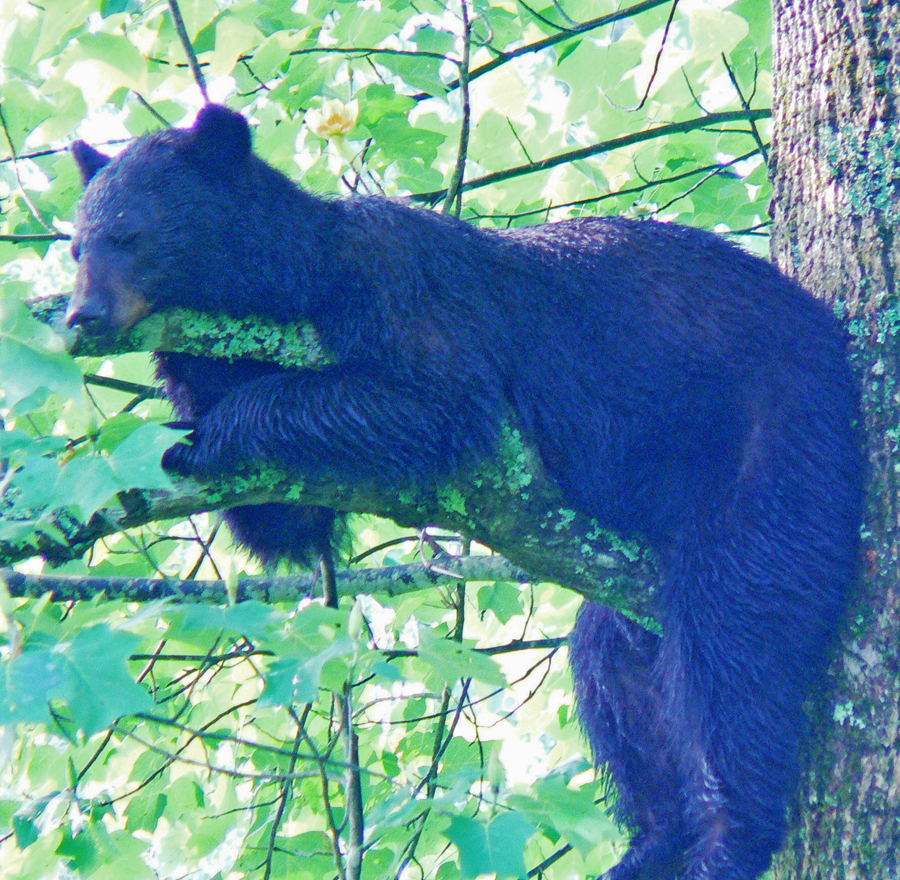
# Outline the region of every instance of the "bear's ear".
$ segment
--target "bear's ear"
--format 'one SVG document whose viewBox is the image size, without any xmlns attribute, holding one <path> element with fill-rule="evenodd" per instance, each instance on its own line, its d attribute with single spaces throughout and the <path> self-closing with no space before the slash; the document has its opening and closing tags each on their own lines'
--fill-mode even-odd
<svg viewBox="0 0 900 880">
<path fill-rule="evenodd" d="M 78 165 L 83 185 L 87 185 L 97 172 L 110 161 L 110 157 L 101 153 L 83 141 L 77 140 L 71 145 L 71 151 Z"/>
<path fill-rule="evenodd" d="M 209 104 L 201 108 L 191 129 L 193 146 L 201 150 L 217 163 L 236 164 L 244 162 L 251 152 L 251 132 L 246 120 L 239 114 L 221 105 Z"/>
</svg>

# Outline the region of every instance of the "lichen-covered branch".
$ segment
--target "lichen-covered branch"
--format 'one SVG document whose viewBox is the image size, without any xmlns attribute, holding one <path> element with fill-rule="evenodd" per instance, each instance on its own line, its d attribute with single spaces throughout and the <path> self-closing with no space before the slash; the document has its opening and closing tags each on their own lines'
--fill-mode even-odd
<svg viewBox="0 0 900 880">
<path fill-rule="evenodd" d="M 275 501 L 328 506 L 349 512 L 372 513 L 411 527 L 433 525 L 461 532 L 500 553 L 508 565 L 529 573 L 533 578 L 555 582 L 638 616 L 648 616 L 656 565 L 647 551 L 602 529 L 594 520 L 565 506 L 558 488 L 545 472 L 539 455 L 525 444 L 515 425 L 504 427 L 494 458 L 439 485 L 387 485 L 376 478 L 346 486 L 325 474 L 301 479 L 272 467 L 218 479 L 215 486 L 202 487 L 192 480 L 178 480 L 176 493 L 133 491 L 120 496 L 121 505 L 100 511 L 87 523 L 64 529 L 67 540 L 64 546 L 47 535 L 39 536 L 37 546 L 0 545 L 0 564 L 5 566 L 38 553 L 56 562 L 81 556 L 97 539 L 154 521 L 184 517 L 202 511 Z M 328 361 L 311 328 L 284 328 L 250 320 L 240 321 L 241 333 L 235 331 L 234 320 L 179 312 L 157 314 L 142 322 L 126 337 L 105 344 L 91 343 L 90 354 L 110 354 L 150 347 L 194 352 L 221 357 L 259 357 L 289 366 L 318 367 Z M 417 580 L 405 580 L 403 584 L 433 585 L 436 572 Z M 78 342 L 77 352 L 85 351 L 86 345 Z M 286 589 L 299 589 L 294 581 Z M 410 578 L 408 572 L 395 577 Z"/>
<path fill-rule="evenodd" d="M 229 588 L 223 580 L 186 581 L 179 578 L 88 577 L 47 574 L 34 575 L 6 569 L 0 575 L 10 594 L 17 597 L 40 597 L 49 593 L 53 601 L 65 602 L 91 599 L 102 593 L 119 600 L 141 602 L 169 599 L 182 603 L 224 604 L 229 601 Z M 531 575 L 499 555 L 477 555 L 451 558 L 432 563 L 419 562 L 372 569 L 357 568 L 339 571 L 336 576 L 339 592 L 343 595 L 374 593 L 396 596 L 426 588 L 450 585 L 462 580 L 529 582 Z M 255 600 L 262 603 L 294 602 L 317 592 L 317 575 L 305 572 L 278 576 L 253 576 L 239 579 L 230 597 L 235 601 Z"/>
<path fill-rule="evenodd" d="M 76 356 L 103 356 L 142 351 L 177 351 L 200 356 L 221 358 L 232 361 L 243 358 L 267 360 L 291 368 L 319 368 L 327 364 L 329 359 L 314 329 L 309 325 L 300 324 L 285 326 L 264 318 L 234 318 L 224 315 L 209 315 L 186 309 L 156 312 L 138 323 L 127 333 L 119 337 L 87 337 L 65 327 L 64 316 L 69 297 L 55 296 L 29 302 L 31 313 L 62 335 L 71 353 Z"/>
</svg>

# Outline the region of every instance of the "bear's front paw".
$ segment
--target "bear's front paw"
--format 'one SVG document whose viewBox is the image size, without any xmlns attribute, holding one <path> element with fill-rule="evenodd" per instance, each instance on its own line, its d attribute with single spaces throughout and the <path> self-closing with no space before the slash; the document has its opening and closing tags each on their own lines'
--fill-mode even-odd
<svg viewBox="0 0 900 880">
<path fill-rule="evenodd" d="M 178 443 L 165 451 L 162 458 L 162 466 L 166 471 L 183 476 L 187 476 L 193 474 L 195 470 L 194 464 L 192 458 L 193 446 L 188 443 Z"/>
<path fill-rule="evenodd" d="M 167 428 L 191 432 L 185 436 L 185 442 L 180 442 L 172 446 L 164 452 L 161 462 L 162 466 L 165 470 L 178 475 L 186 476 L 194 473 L 194 467 L 191 459 L 191 455 L 196 437 L 196 423 L 192 421 L 185 421 L 171 421 L 164 424 Z"/>
<path fill-rule="evenodd" d="M 208 417 L 197 423 L 180 423 L 171 425 L 182 429 L 193 429 L 182 442 L 175 444 L 164 453 L 162 460 L 163 468 L 172 473 L 204 479 L 218 475 L 226 475 L 234 472 L 242 462 L 243 457 L 235 453 L 233 433 L 216 430 L 216 425 L 209 422 Z"/>
</svg>

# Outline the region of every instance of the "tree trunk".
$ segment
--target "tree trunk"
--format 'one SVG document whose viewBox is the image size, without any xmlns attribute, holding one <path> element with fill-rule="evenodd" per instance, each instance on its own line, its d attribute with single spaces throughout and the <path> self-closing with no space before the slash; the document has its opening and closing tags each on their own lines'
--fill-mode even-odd
<svg viewBox="0 0 900 880">
<path fill-rule="evenodd" d="M 900 292 L 896 276 L 900 247 L 900 5 L 894 0 L 774 0 L 775 59 L 773 257 L 781 269 L 845 314 L 854 339 L 853 359 L 861 384 L 870 458 L 869 495 L 860 586 L 846 631 L 841 660 L 835 664 L 835 701 L 821 714 L 797 828 L 775 864 L 777 880 L 896 880 L 900 875 L 900 499 L 900 399 L 898 351 L 900 328 Z"/>
</svg>

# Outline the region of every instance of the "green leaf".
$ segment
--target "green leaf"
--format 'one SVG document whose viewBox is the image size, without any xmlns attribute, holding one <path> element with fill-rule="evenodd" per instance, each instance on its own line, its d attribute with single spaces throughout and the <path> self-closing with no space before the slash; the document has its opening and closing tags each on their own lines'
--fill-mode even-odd
<svg viewBox="0 0 900 880">
<path fill-rule="evenodd" d="M 56 485 L 54 487 L 53 507 L 65 506 L 79 515 L 82 520 L 86 521 L 121 490 L 129 486 L 118 478 L 110 463 L 106 458 L 95 455 L 83 455 L 72 458 L 59 471 Z"/>
<path fill-rule="evenodd" d="M 153 832 L 165 811 L 168 800 L 166 793 L 162 791 L 149 790 L 145 787 L 129 800 L 125 813 L 127 817 L 127 827 L 133 831 L 139 830 Z"/>
<path fill-rule="evenodd" d="M 355 643 L 348 637 L 337 641 L 310 657 L 303 659 L 286 657 L 278 660 L 271 664 L 266 676 L 266 686 L 259 702 L 261 706 L 288 705 L 295 703 L 311 703 L 317 699 L 325 665 L 332 660 L 352 655 L 356 648 Z"/>
<path fill-rule="evenodd" d="M 111 629 L 103 624 L 82 630 L 77 634 L 63 655 L 68 662 L 67 677 L 67 698 L 75 723 L 88 736 L 107 728 L 118 718 L 152 709 L 153 702 L 146 690 L 135 682 L 127 666 L 128 659 L 140 642 L 138 636 Z"/>
<path fill-rule="evenodd" d="M 148 91 L 147 61 L 129 41 L 120 39 L 111 34 L 93 33 L 83 35 L 78 42 L 67 54 L 68 65 L 65 74 L 66 80 L 80 89 L 89 107 L 99 106 L 118 90 L 123 88 L 142 93 Z"/>
<path fill-rule="evenodd" d="M 553 829 L 568 840 L 584 857 L 602 841 L 621 841 L 622 833 L 618 826 L 595 802 L 596 793 L 593 785 L 586 785 L 577 791 L 569 788 L 565 777 L 556 775 L 536 781 L 534 788 L 537 797 L 526 795 L 511 795 L 507 802 L 535 823 Z"/>
<path fill-rule="evenodd" d="M 421 128 L 413 128 L 405 116 L 386 116 L 369 125 L 370 130 L 377 140 L 380 147 L 388 158 L 401 159 L 413 154 L 426 164 L 436 160 L 438 149 L 446 139 L 446 135 Z"/>
<path fill-rule="evenodd" d="M 50 720 L 49 703 L 61 699 L 68 704 L 74 723 L 88 736 L 111 725 L 116 718 L 148 710 L 154 705 L 147 692 L 135 683 L 127 668 L 127 660 L 139 641 L 137 637 L 99 625 L 80 630 L 71 641 L 62 640 L 48 646 L 45 640 L 35 638 L 33 647 L 28 643 L 21 655 L 6 660 L 0 668 L 0 724 L 21 721 L 46 722 Z"/>
<path fill-rule="evenodd" d="M 281 627 L 287 617 L 284 613 L 268 605 L 252 600 L 226 608 L 204 604 L 193 604 L 169 609 L 167 615 L 171 625 L 170 632 L 173 636 L 204 634 L 215 636 L 223 634 L 261 639 L 272 634 L 273 630 Z"/>
<path fill-rule="evenodd" d="M 498 878 L 522 878 L 528 874 L 524 859 L 525 845 L 536 829 L 523 816 L 514 811 L 501 813 L 488 823 L 464 816 L 453 816 L 444 833 L 458 848 L 460 855 L 460 869 L 463 878 L 473 878 L 483 874 L 497 873 Z"/>
<path fill-rule="evenodd" d="M 357 93 L 356 97 L 359 101 L 360 111 L 358 123 L 369 128 L 388 115 L 405 117 L 416 105 L 416 101 L 408 96 L 398 94 L 393 85 L 373 82 Z"/>
<path fill-rule="evenodd" d="M 109 457 L 110 467 L 124 486 L 128 488 L 134 488 L 171 490 L 173 486 L 171 479 L 161 466 L 162 455 L 165 451 L 189 432 L 170 428 L 156 422 L 147 422 L 143 422 L 117 445 Z"/>
<path fill-rule="evenodd" d="M 292 62 L 290 51 L 297 45 L 298 40 L 289 33 L 278 31 L 267 38 L 256 47 L 250 60 L 249 65 L 256 77 L 264 81 L 271 79 L 278 73 L 282 73 Z"/>
<path fill-rule="evenodd" d="M 0 389 L 3 393 L 5 406 L 12 407 L 39 389 L 46 389 L 68 398 L 80 397 L 83 393 L 83 382 L 80 369 L 65 349 L 62 339 L 46 325 L 39 322 L 32 317 L 22 302 L 4 295 L 0 300 Z"/>
<path fill-rule="evenodd" d="M 379 62 L 393 71 L 407 84 L 436 97 L 442 97 L 446 95 L 447 89 L 440 75 L 441 66 L 443 62 L 439 59 L 426 56 L 415 56 L 383 55 L 378 58 Z"/>
<path fill-rule="evenodd" d="M 720 59 L 722 53 L 728 54 L 737 44 L 749 34 L 750 29 L 746 19 L 727 10 L 717 9 L 710 5 L 698 4 L 689 8 L 691 36 L 694 42 L 694 58 Z"/>
<path fill-rule="evenodd" d="M 73 31 L 87 27 L 87 21 L 93 6 L 92 0 L 77 0 L 73 3 L 68 0 L 47 0 L 40 5 L 42 12 L 40 38 L 32 54 L 31 64 L 50 54 L 56 54 L 66 45 L 62 38 Z"/>
<path fill-rule="evenodd" d="M 55 459 L 41 457 L 28 460 L 27 465 L 15 474 L 11 482 L 15 504 L 18 509 L 36 511 L 56 507 L 58 499 L 57 486 L 61 467 Z"/>
<path fill-rule="evenodd" d="M 239 57 L 247 55 L 259 44 L 262 35 L 256 27 L 231 15 L 225 15 L 217 21 L 215 28 L 215 51 L 209 54 L 213 73 L 217 76 L 224 76 L 232 72 Z M 255 70 L 256 76 L 260 76 L 259 71 Z"/>
<path fill-rule="evenodd" d="M 480 588 L 478 592 L 478 606 L 483 611 L 491 610 L 501 623 L 505 624 L 517 614 L 522 613 L 522 592 L 517 585 L 506 582 L 498 582 Z"/>
<path fill-rule="evenodd" d="M 64 693 L 66 674 L 65 664 L 58 655 L 49 650 L 27 650 L 13 660 L 6 660 L 0 668 L 3 673 L 0 677 L 0 723 L 7 724 L 22 722 L 46 723 L 50 721 L 49 702 Z"/>
<path fill-rule="evenodd" d="M 417 27 L 411 38 L 423 52 L 435 53 L 446 56 L 454 49 L 456 42 L 456 35 L 446 30 L 435 28 L 430 23 Z"/>
<path fill-rule="evenodd" d="M 98 450 L 104 452 L 110 452 L 114 449 L 126 438 L 146 422 L 131 412 L 122 412 L 106 420 L 98 433 L 95 445 Z"/>
<path fill-rule="evenodd" d="M 39 830 L 37 825 L 32 819 L 27 816 L 22 816 L 16 815 L 13 820 L 13 825 L 17 844 L 21 849 L 25 849 L 34 843 L 40 836 Z"/>
<path fill-rule="evenodd" d="M 428 629 L 420 627 L 418 657 L 429 666 L 435 676 L 444 683 L 453 683 L 460 679 L 473 678 L 495 687 L 505 687 L 507 682 L 500 668 L 492 658 L 479 653 L 456 641 L 441 638 Z"/>
</svg>

